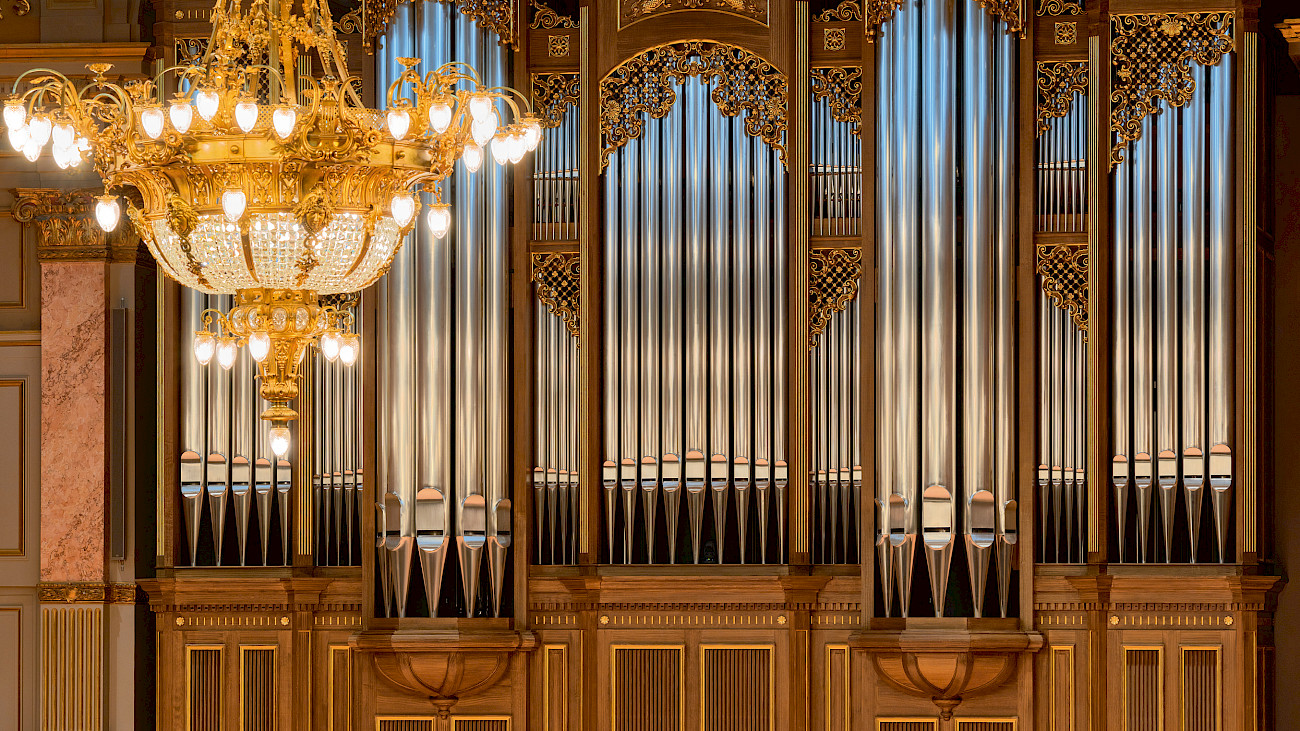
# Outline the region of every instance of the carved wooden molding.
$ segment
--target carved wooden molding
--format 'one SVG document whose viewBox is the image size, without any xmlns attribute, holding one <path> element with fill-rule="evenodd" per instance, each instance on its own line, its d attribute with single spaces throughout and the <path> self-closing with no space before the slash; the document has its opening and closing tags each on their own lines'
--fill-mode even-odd
<svg viewBox="0 0 1300 731">
<path fill-rule="evenodd" d="M 40 603 L 89 603 L 136 604 L 136 585 L 132 583 L 66 582 L 40 582 L 37 586 L 37 598 Z"/>
<path fill-rule="evenodd" d="M 106 233 L 100 228 L 94 214 L 95 198 L 102 190 L 16 189 L 14 195 L 13 217 L 19 223 L 35 225 L 37 233 L 37 253 L 40 261 L 97 261 L 130 262 L 149 259 L 140 257 L 139 247 L 140 243 L 125 220 L 120 220 L 114 232 Z"/>
<path fill-rule="evenodd" d="M 824 10 L 813 19 L 817 22 L 861 22 L 863 18 L 861 6 L 857 0 L 843 0 L 837 6 Z"/>
<path fill-rule="evenodd" d="M 1161 99 L 1173 107 L 1182 107 L 1191 100 L 1196 87 L 1189 70 L 1192 62 L 1207 66 L 1216 65 L 1233 47 L 1234 12 L 1186 13 L 1124 14 L 1111 16 L 1114 81 L 1111 97 L 1111 129 L 1116 138 L 1110 157 L 1111 168 L 1123 160 L 1123 150 L 1127 144 L 1140 138 L 1142 120 L 1158 111 Z"/>
<path fill-rule="evenodd" d="M 840 122 L 850 124 L 855 134 L 859 131 L 861 114 L 862 68 L 858 66 L 848 67 L 820 67 L 811 69 L 811 90 L 814 100 L 828 100 L 833 118 Z"/>
<path fill-rule="evenodd" d="M 1069 112 L 1075 96 L 1079 94 L 1086 96 L 1088 87 L 1088 61 L 1040 62 L 1037 65 L 1037 136 L 1049 131 L 1051 119 L 1065 117 Z"/>
<path fill-rule="evenodd" d="M 577 106 L 580 96 L 580 75 L 576 73 L 553 73 L 551 74 L 533 74 L 532 79 L 532 92 L 533 104 L 543 128 L 554 128 L 559 126 L 568 107 Z"/>
<path fill-rule="evenodd" d="M 532 281 L 537 284 L 536 295 L 552 315 L 560 317 L 572 337 L 578 337 L 580 330 L 579 294 L 580 290 L 580 262 L 579 255 L 575 253 L 537 253 L 532 255 Z"/>
<path fill-rule="evenodd" d="M 810 251 L 809 270 L 809 349 L 817 347 L 821 335 L 833 315 L 844 310 L 858 295 L 862 273 L 862 251 L 857 248 L 832 249 L 828 248 L 818 248 Z"/>
<path fill-rule="evenodd" d="M 1038 16 L 1055 15 L 1080 15 L 1083 11 L 1083 0 L 1039 0 L 1036 13 Z"/>
<path fill-rule="evenodd" d="M 1014 33 L 1024 38 L 1024 12 L 1023 5 L 1026 0 L 977 0 L 980 6 L 994 18 L 1006 23 L 1008 33 Z M 865 0 L 865 36 L 868 42 L 874 42 L 883 31 L 883 27 L 904 4 L 904 0 Z"/>
<path fill-rule="evenodd" d="M 667 115 L 677 98 L 672 82 L 685 83 L 688 78 L 698 76 L 713 84 L 710 96 L 724 116 L 735 117 L 745 112 L 745 132 L 761 139 L 779 152 L 781 162 L 785 163 L 784 137 L 787 126 L 788 78 L 768 61 L 740 47 L 709 40 L 689 40 L 651 48 L 617 66 L 600 83 L 601 131 L 604 145 L 601 164 L 603 170 L 614 152 L 644 132 L 645 118 L 660 119 Z"/>
<path fill-rule="evenodd" d="M 535 30 L 542 29 L 548 30 L 553 29 L 574 29 L 579 27 L 578 21 L 568 16 L 561 16 L 549 7 L 537 0 L 532 0 L 531 4 L 534 10 L 533 19 L 529 27 Z"/>
<path fill-rule="evenodd" d="M 624 28 L 648 18 L 669 13 L 693 10 L 707 10 L 725 13 L 750 20 L 764 26 L 768 25 L 769 6 L 767 0 L 619 0 L 619 27 Z"/>
<path fill-rule="evenodd" d="M 1036 270 L 1040 276 L 1042 289 L 1054 305 L 1066 311 L 1083 334 L 1084 343 L 1088 340 L 1089 257 L 1087 244 L 1052 243 L 1037 245 Z"/>
</svg>

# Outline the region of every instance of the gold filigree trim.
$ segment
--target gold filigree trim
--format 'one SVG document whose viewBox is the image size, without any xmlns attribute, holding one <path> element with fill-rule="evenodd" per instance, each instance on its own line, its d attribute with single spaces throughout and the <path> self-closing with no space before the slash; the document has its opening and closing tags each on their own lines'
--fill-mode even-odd
<svg viewBox="0 0 1300 731">
<path fill-rule="evenodd" d="M 993 17 L 1006 23 L 1006 33 L 1014 33 L 1023 39 L 1024 35 L 1024 19 L 1023 4 L 1026 0 L 977 0 L 978 4 Z M 883 27 L 904 4 L 904 0 L 865 0 L 865 37 L 868 42 L 874 42 L 883 31 Z"/>
<path fill-rule="evenodd" d="M 137 595 L 135 583 L 67 582 L 40 582 L 37 586 L 38 599 L 39 603 L 90 603 L 135 604 Z"/>
<path fill-rule="evenodd" d="M 883 26 L 892 19 L 895 13 L 903 4 L 903 0 L 865 0 L 864 15 L 865 24 L 864 33 L 867 42 L 873 42 L 883 33 Z"/>
<path fill-rule="evenodd" d="M 580 290 L 580 259 L 578 253 L 534 253 L 532 257 L 532 281 L 536 283 L 536 296 L 547 308 L 549 312 L 562 320 L 572 337 L 578 337 L 580 329 L 579 294 Z"/>
<path fill-rule="evenodd" d="M 1087 244 L 1049 243 L 1036 246 L 1036 271 L 1041 278 L 1041 287 L 1053 305 L 1066 311 L 1083 334 L 1083 339 L 1087 343 L 1088 323 L 1087 307 L 1089 294 L 1089 257 Z"/>
<path fill-rule="evenodd" d="M 554 10 L 537 0 L 532 0 L 531 4 L 534 10 L 533 20 L 529 27 L 536 30 L 565 29 L 579 28 L 578 22 L 571 17 L 558 15 Z"/>
<path fill-rule="evenodd" d="M 454 5 L 463 14 L 471 18 L 480 29 L 488 30 L 498 35 L 498 44 L 518 49 L 518 41 L 515 23 L 515 0 L 437 0 Z M 396 12 L 397 5 L 401 3 L 412 3 L 420 0 L 366 0 L 361 8 L 358 32 L 362 34 L 363 46 L 367 53 L 374 53 L 374 39 L 384 35 Z M 349 20 L 350 13 L 338 21 L 356 23 L 355 19 Z"/>
<path fill-rule="evenodd" d="M 1061 62 L 1037 62 L 1037 136 L 1049 131 L 1051 119 L 1066 117 L 1077 94 L 1086 96 L 1088 83 L 1088 66 L 1086 61 L 1065 61 Z"/>
<path fill-rule="evenodd" d="M 1158 112 L 1161 99 L 1173 107 L 1182 107 L 1191 100 L 1196 87 L 1189 70 L 1192 62 L 1207 66 L 1216 65 L 1233 47 L 1234 13 L 1226 12 L 1188 13 L 1127 14 L 1112 16 L 1112 53 L 1114 72 L 1114 85 L 1111 95 L 1111 129 L 1116 138 L 1110 157 L 1111 168 L 1123 160 L 1123 149 L 1141 136 L 1143 118 Z"/>
<path fill-rule="evenodd" d="M 860 248 L 817 248 L 810 251 L 809 268 L 809 348 L 817 347 L 820 337 L 833 314 L 844 311 L 857 296 L 862 275 L 862 254 Z"/>
<path fill-rule="evenodd" d="M 858 0 L 844 0 L 835 7 L 826 9 L 813 19 L 817 22 L 844 22 L 863 21 L 863 16 L 861 6 Z"/>
<path fill-rule="evenodd" d="M 811 69 L 811 90 L 814 101 L 826 100 L 829 104 L 832 116 L 837 121 L 850 124 L 855 134 L 858 132 L 861 116 L 862 68 L 858 66 L 849 67 L 821 67 Z"/>
<path fill-rule="evenodd" d="M 993 17 L 998 19 L 1007 25 L 1007 33 L 1014 33 L 1023 36 L 1024 22 L 1023 4 L 1025 0 L 978 0 L 979 4 Z"/>
<path fill-rule="evenodd" d="M 532 89 L 533 105 L 543 128 L 554 128 L 559 126 L 568 107 L 578 105 L 580 93 L 580 75 L 575 73 L 558 73 L 556 74 L 533 74 L 532 79 Z"/>
<path fill-rule="evenodd" d="M 1039 0 L 1037 11 L 1037 16 L 1056 15 L 1080 15 L 1083 11 L 1083 4 L 1082 0 Z"/>
<path fill-rule="evenodd" d="M 781 162 L 785 163 L 784 137 L 787 126 L 787 77 L 768 61 L 739 47 L 708 40 L 690 40 L 651 48 L 619 65 L 600 82 L 601 128 L 603 141 L 602 170 L 615 151 L 644 132 L 645 116 L 659 120 L 667 115 L 677 98 L 672 82 L 683 83 L 691 76 L 713 84 L 710 96 L 723 115 L 734 117 L 745 111 L 745 129 L 748 134 L 760 138 L 779 152 Z"/>
<path fill-rule="evenodd" d="M 1057 45 L 1071 45 L 1077 42 L 1077 38 L 1078 22 L 1056 22 L 1054 29 L 1054 43 Z"/>
<path fill-rule="evenodd" d="M 763 25 L 768 25 L 768 5 L 766 0 L 622 0 L 619 4 L 619 14 L 620 29 L 653 16 L 691 10 L 710 10 L 722 12 L 751 20 Z"/>
</svg>

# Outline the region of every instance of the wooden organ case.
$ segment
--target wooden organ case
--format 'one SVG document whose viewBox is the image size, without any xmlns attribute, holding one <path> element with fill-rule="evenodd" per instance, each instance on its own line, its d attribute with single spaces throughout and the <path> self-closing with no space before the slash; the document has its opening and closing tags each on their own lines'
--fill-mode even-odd
<svg viewBox="0 0 1300 731">
<path fill-rule="evenodd" d="M 1257 211 L 1262 50 L 1256 3 L 1152 0 L 599 0 L 582 5 L 383 0 L 336 19 L 367 97 L 380 106 L 396 56 L 468 61 L 494 82 L 524 90 L 543 122 L 544 141 L 521 165 L 456 172 L 452 235 L 414 234 L 382 284 L 341 305 L 355 308 L 366 343 L 359 373 L 321 363 L 308 373 L 300 451 L 273 465 L 247 425 L 255 405 L 249 378 L 193 375 L 186 333 L 208 303 L 171 285 L 158 290 L 168 367 L 163 382 L 159 578 L 143 582 L 157 616 L 160 729 L 619 730 L 1241 729 L 1267 727 L 1272 605 L 1281 581 L 1268 570 L 1268 475 L 1256 453 L 1269 436 L 1256 399 L 1269 243 Z M 169 63 L 195 51 L 207 4 L 164 1 L 156 28 Z"/>
</svg>

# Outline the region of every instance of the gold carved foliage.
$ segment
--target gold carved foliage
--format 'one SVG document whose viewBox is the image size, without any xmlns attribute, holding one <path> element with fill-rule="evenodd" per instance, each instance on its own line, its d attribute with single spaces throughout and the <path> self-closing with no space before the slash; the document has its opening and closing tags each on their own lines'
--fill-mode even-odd
<svg viewBox="0 0 1300 731">
<path fill-rule="evenodd" d="M 1038 0 L 1037 16 L 1054 15 L 1080 15 L 1083 11 L 1083 0 Z"/>
<path fill-rule="evenodd" d="M 1181 107 L 1191 100 L 1196 87 L 1189 70 L 1192 62 L 1207 66 L 1216 65 L 1233 47 L 1234 13 L 1227 12 L 1127 14 L 1112 16 L 1112 54 L 1114 70 L 1114 84 L 1111 96 L 1111 129 L 1116 138 L 1111 154 L 1111 167 L 1122 161 L 1124 147 L 1141 136 L 1142 122 L 1147 116 L 1159 112 L 1161 99 L 1172 107 Z"/>
<path fill-rule="evenodd" d="M 844 0 L 836 6 L 825 10 L 813 19 L 818 22 L 850 22 L 863 20 L 862 10 L 858 0 Z"/>
<path fill-rule="evenodd" d="M 463 14 L 471 18 L 480 29 L 492 31 L 497 35 L 499 44 L 517 48 L 518 41 L 515 23 L 515 0 L 435 0 L 453 4 Z M 360 9 L 359 31 L 362 35 L 363 45 L 368 53 L 373 53 L 375 39 L 384 35 L 395 14 L 398 4 L 420 2 L 426 0 L 365 0 Z M 351 12 L 342 17 L 338 23 L 356 27 L 358 22 Z"/>
<path fill-rule="evenodd" d="M 580 326 L 579 295 L 580 289 L 580 259 L 577 253 L 533 253 L 532 258 L 532 281 L 536 283 L 536 296 L 547 308 L 549 312 L 562 320 L 570 334 L 575 337 L 579 336 Z"/>
<path fill-rule="evenodd" d="M 891 20 L 897 10 L 903 6 L 904 0 L 864 0 L 865 39 L 869 42 L 874 42 L 883 31 L 884 24 Z"/>
<path fill-rule="evenodd" d="M 862 272 L 862 251 L 857 248 L 815 248 L 810 252 L 809 269 L 809 316 L 810 320 L 809 347 L 816 348 L 821 335 L 833 315 L 844 310 L 858 295 Z"/>
<path fill-rule="evenodd" d="M 1086 243 L 1071 244 L 1067 243 L 1038 244 L 1036 255 L 1036 271 L 1040 276 L 1043 291 L 1054 305 L 1066 311 L 1082 332 L 1086 343 L 1088 330 L 1089 264 L 1088 247 Z"/>
<path fill-rule="evenodd" d="M 579 27 L 577 21 L 567 16 L 560 16 L 552 9 L 537 0 L 532 0 L 531 4 L 534 10 L 533 20 L 529 27 L 533 29 L 571 29 Z"/>
<path fill-rule="evenodd" d="M 904 4 L 904 0 L 864 0 L 865 28 L 865 38 L 872 43 L 883 31 L 883 27 Z M 1008 33 L 1015 33 L 1023 37 L 1024 29 L 1024 15 L 1023 4 L 1028 0 L 977 0 L 978 4 L 993 17 L 1005 23 Z"/>
<path fill-rule="evenodd" d="M 1051 119 L 1067 116 L 1076 95 L 1086 95 L 1088 88 L 1088 68 L 1087 61 L 1064 61 L 1060 62 L 1037 62 L 1037 135 L 1041 135 L 1049 129 Z"/>
<path fill-rule="evenodd" d="M 568 107 L 578 105 L 580 90 L 580 76 L 576 73 L 556 73 L 554 74 L 533 74 L 532 79 L 532 93 L 533 105 L 543 128 L 554 128 L 559 126 Z"/>
<path fill-rule="evenodd" d="M 625 26 L 655 15 L 686 10 L 713 10 L 737 15 L 767 26 L 768 14 L 767 0 L 621 0 L 620 5 L 620 25 Z"/>
<path fill-rule="evenodd" d="M 850 67 L 828 67 L 811 69 L 811 89 L 814 100 L 826 100 L 830 106 L 832 117 L 837 121 L 851 125 L 855 134 L 858 131 L 861 115 L 862 68 L 856 66 Z"/>
<path fill-rule="evenodd" d="M 778 151 L 784 165 L 785 159 L 784 137 L 787 126 L 788 78 L 769 62 L 739 47 L 707 40 L 691 40 L 652 48 L 626 61 L 612 71 L 600 82 L 601 130 L 603 139 L 602 170 L 616 150 L 643 133 L 646 118 L 661 119 L 667 115 L 677 98 L 673 83 L 685 83 L 689 77 L 699 77 L 712 86 L 711 97 L 724 116 L 734 117 L 745 112 L 745 132 L 761 139 Z"/>
<path fill-rule="evenodd" d="M 39 259 L 47 261 L 59 260 L 135 261 L 139 242 L 130 234 L 130 227 L 120 223 L 112 233 L 105 233 L 97 223 L 94 213 L 95 200 L 99 190 L 17 189 L 12 213 L 16 222 L 34 225 L 37 235 L 37 250 Z"/>
</svg>

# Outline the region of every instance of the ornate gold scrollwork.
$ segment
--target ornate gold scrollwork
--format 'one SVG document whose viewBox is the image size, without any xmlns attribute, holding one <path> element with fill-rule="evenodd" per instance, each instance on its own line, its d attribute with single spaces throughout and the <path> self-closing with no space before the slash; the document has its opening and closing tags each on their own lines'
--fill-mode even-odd
<svg viewBox="0 0 1300 731">
<path fill-rule="evenodd" d="M 1068 114 L 1076 94 L 1086 95 L 1088 90 L 1088 66 L 1086 61 L 1065 61 L 1061 62 L 1037 62 L 1037 136 L 1045 133 L 1050 128 L 1050 119 L 1063 117 Z"/>
<path fill-rule="evenodd" d="M 1083 11 L 1083 4 L 1082 0 L 1039 0 L 1037 11 L 1037 16 L 1054 15 L 1080 15 Z"/>
<path fill-rule="evenodd" d="M 883 26 L 892 19 L 896 11 L 902 7 L 904 0 L 865 0 L 864 10 L 865 32 L 865 37 L 868 42 L 874 42 L 883 31 Z"/>
<path fill-rule="evenodd" d="M 437 0 L 453 4 L 463 14 L 471 18 L 480 29 L 488 30 L 497 34 L 499 43 L 513 48 L 519 48 L 515 24 L 515 0 Z M 416 2 L 421 0 L 366 0 L 361 9 L 359 31 L 362 36 L 363 46 L 368 53 L 374 53 L 374 39 L 384 35 L 395 14 L 397 5 L 401 3 Z M 347 21 L 349 16 L 345 16 L 339 22 Z"/>
<path fill-rule="evenodd" d="M 768 3 L 764 0 L 621 0 L 619 10 L 620 28 L 652 16 L 687 10 L 712 10 L 735 15 L 766 25 L 768 20 Z"/>
<path fill-rule="evenodd" d="M 1056 45 L 1070 45 L 1077 42 L 1077 38 L 1078 22 L 1058 22 L 1054 24 L 1054 41 Z"/>
<path fill-rule="evenodd" d="M 1216 65 L 1233 47 L 1234 12 L 1185 13 L 1127 14 L 1112 16 L 1112 52 L 1115 79 L 1111 97 L 1111 131 L 1117 138 L 1110 155 L 1111 168 L 1123 160 L 1123 147 L 1140 138 L 1142 119 L 1159 111 L 1159 101 L 1163 100 L 1172 107 L 1180 107 L 1190 102 L 1196 86 L 1190 74 L 1190 64 L 1194 61 L 1204 66 Z"/>
<path fill-rule="evenodd" d="M 862 253 L 860 248 L 815 248 L 810 252 L 809 269 L 809 349 L 817 347 L 821 335 L 830 319 L 835 313 L 842 312 L 858 295 L 862 271 Z"/>
<path fill-rule="evenodd" d="M 554 74 L 533 74 L 532 79 L 532 90 L 533 104 L 542 128 L 554 128 L 559 126 L 568 107 L 578 105 L 580 91 L 580 76 L 576 73 L 558 73 Z"/>
<path fill-rule="evenodd" d="M 580 259 L 577 253 L 533 253 L 531 280 L 537 284 L 536 296 L 547 308 L 549 312 L 562 320 L 572 337 L 578 337 L 580 330 L 579 294 L 580 290 Z"/>
<path fill-rule="evenodd" d="M 891 20 L 897 10 L 903 6 L 905 0 L 865 0 L 865 36 L 868 42 L 873 42 L 882 32 L 883 25 Z M 1022 6 L 1025 0 L 976 0 L 992 17 L 1005 22 L 1008 32 L 1024 37 L 1024 14 Z"/>
<path fill-rule="evenodd" d="M 129 227 L 120 224 L 112 233 L 105 233 L 97 223 L 93 212 L 97 195 L 103 191 L 94 190 L 24 189 L 16 189 L 12 214 L 15 222 L 34 225 L 37 235 L 37 257 L 44 261 L 106 260 L 111 261 L 136 261 L 138 242 L 130 234 Z"/>
<path fill-rule="evenodd" d="M 554 10 L 537 0 L 532 0 L 531 4 L 534 9 L 533 22 L 529 25 L 533 29 L 571 29 L 579 27 L 578 22 L 572 18 L 558 15 Z"/>
<path fill-rule="evenodd" d="M 830 51 L 839 51 L 844 49 L 846 42 L 846 33 L 843 27 L 824 28 L 823 39 L 823 49 Z"/>
<path fill-rule="evenodd" d="M 1008 33 L 1023 34 L 1024 25 L 1023 0 L 977 0 L 984 9 L 994 17 L 1006 23 Z"/>
<path fill-rule="evenodd" d="M 1088 245 L 1084 243 L 1048 243 L 1036 245 L 1036 272 L 1041 276 L 1041 288 L 1054 305 L 1066 311 L 1081 331 L 1086 343 L 1088 332 L 1089 258 Z"/>
<path fill-rule="evenodd" d="M 644 130 L 644 114 L 655 120 L 666 117 L 677 97 L 672 82 L 685 83 L 688 77 L 698 76 L 714 84 L 710 96 L 723 115 L 734 117 L 745 111 L 745 132 L 761 139 L 778 151 L 781 161 L 785 163 L 784 137 L 787 126 L 787 77 L 768 61 L 742 48 L 710 40 L 690 40 L 651 48 L 619 65 L 600 82 L 601 128 L 604 145 L 601 164 L 603 170 L 613 153 L 629 141 L 640 137 Z"/>
<path fill-rule="evenodd" d="M 844 0 L 835 7 L 826 9 L 813 19 L 817 22 L 850 22 L 863 20 L 862 10 L 858 0 Z"/>
<path fill-rule="evenodd" d="M 851 125 L 855 135 L 858 130 L 861 118 L 862 67 L 857 66 L 849 67 L 820 67 L 811 69 L 811 89 L 814 100 L 826 99 L 830 106 L 832 117 L 837 121 Z"/>
</svg>

